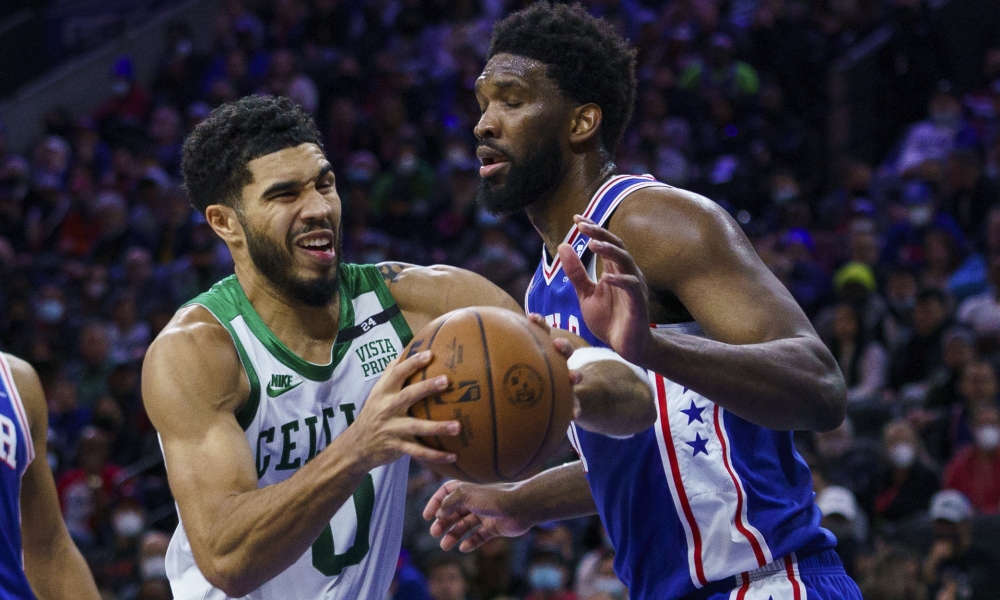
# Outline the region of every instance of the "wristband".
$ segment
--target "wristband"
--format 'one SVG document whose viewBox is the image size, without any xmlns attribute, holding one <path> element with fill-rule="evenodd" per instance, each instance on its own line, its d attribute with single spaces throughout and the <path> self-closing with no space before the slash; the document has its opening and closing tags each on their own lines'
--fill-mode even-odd
<svg viewBox="0 0 1000 600">
<path fill-rule="evenodd" d="M 619 362 L 628 366 L 635 372 L 637 376 L 649 386 L 654 398 L 656 394 L 653 383 L 646 370 L 629 362 L 609 348 L 599 347 L 584 347 L 575 350 L 567 361 L 568 368 L 572 370 L 577 370 L 590 363 L 607 360 Z"/>
</svg>

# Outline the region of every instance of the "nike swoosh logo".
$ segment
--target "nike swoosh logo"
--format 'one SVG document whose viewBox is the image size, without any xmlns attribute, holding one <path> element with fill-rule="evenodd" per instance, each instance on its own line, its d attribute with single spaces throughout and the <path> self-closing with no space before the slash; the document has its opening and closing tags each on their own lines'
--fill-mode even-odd
<svg viewBox="0 0 1000 600">
<path fill-rule="evenodd" d="M 297 387 L 303 383 L 301 380 L 293 385 L 286 387 L 277 389 L 272 387 L 269 383 L 266 390 L 267 395 L 272 398 L 277 397 Z"/>
</svg>

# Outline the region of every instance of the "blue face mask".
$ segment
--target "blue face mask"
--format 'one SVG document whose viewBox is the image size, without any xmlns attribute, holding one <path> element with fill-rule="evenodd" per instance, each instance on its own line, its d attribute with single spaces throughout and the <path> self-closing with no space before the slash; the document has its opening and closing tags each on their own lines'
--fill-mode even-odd
<svg viewBox="0 0 1000 600">
<path fill-rule="evenodd" d="M 562 585 L 563 575 L 561 569 L 553 565 L 538 565 L 532 567 L 529 572 L 529 581 L 532 588 L 545 591 L 554 591 L 560 589 Z"/>
<path fill-rule="evenodd" d="M 627 590 L 624 584 L 616 578 L 612 577 L 602 577 L 594 581 L 594 591 L 606 593 L 615 598 L 619 598 L 623 597 Z"/>
</svg>

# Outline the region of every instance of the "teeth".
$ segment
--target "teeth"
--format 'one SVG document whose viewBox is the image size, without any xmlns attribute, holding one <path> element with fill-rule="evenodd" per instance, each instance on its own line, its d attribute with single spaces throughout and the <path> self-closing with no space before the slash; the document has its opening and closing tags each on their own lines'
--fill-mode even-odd
<svg viewBox="0 0 1000 600">
<path fill-rule="evenodd" d="M 301 245 L 308 248 L 319 247 L 324 247 L 328 245 L 330 241 L 323 239 L 315 239 L 311 240 L 308 240 L 302 243 Z"/>
</svg>

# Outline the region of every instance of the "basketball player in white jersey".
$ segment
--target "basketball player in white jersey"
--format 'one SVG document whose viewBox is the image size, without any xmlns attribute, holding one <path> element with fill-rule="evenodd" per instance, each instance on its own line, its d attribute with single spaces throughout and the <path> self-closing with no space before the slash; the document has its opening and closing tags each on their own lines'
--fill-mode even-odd
<svg viewBox="0 0 1000 600">
<path fill-rule="evenodd" d="M 232 251 L 236 272 L 181 309 L 148 350 L 143 373 L 143 397 L 151 420 L 158 430 L 181 522 L 168 549 L 166 566 L 175 598 L 345 599 L 384 598 L 393 576 L 401 541 L 408 455 L 429 462 L 453 462 L 456 456 L 419 445 L 413 436 L 450 436 L 459 433 L 458 421 L 434 422 L 410 418 L 406 411 L 413 402 L 446 389 L 450 382 L 443 377 L 403 387 L 406 378 L 431 361 L 428 352 L 402 357 L 404 345 L 430 320 L 457 307 L 492 304 L 520 312 L 515 301 L 484 279 L 462 269 L 400 265 L 353 265 L 340 263 L 340 204 L 333 172 L 324 155 L 312 119 L 287 99 L 250 97 L 220 107 L 187 138 L 183 157 L 184 182 L 190 199 Z M 604 361 L 581 376 L 599 398 L 603 372 L 608 390 L 637 406 L 619 411 L 638 431 L 652 423 L 652 396 L 646 383 L 621 364 Z M 586 397 L 581 383 L 574 392 Z"/>
<path fill-rule="evenodd" d="M 43 390 L 35 371 L 28 363 L 11 355 L 0 353 L 0 522 L 3 534 L 0 544 L 0 597 L 26 599 L 34 597 L 64 599 L 99 599 L 98 591 L 85 561 L 73 542 L 63 522 L 53 477 L 47 461 L 46 446 L 48 428 L 47 409 Z"/>
</svg>

